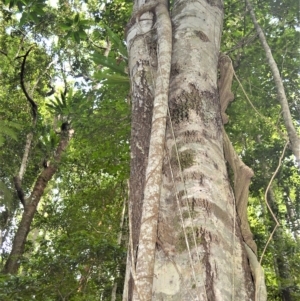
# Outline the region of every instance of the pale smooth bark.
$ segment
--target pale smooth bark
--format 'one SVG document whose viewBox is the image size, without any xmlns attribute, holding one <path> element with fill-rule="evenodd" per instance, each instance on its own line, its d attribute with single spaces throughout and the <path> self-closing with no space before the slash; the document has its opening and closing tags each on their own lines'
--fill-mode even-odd
<svg viewBox="0 0 300 301">
<path fill-rule="evenodd" d="M 21 183 L 22 182 L 24 174 L 26 169 L 29 153 L 31 147 L 31 143 L 33 138 L 33 134 L 31 131 L 26 137 L 26 141 L 24 154 L 22 158 L 22 161 L 18 175 L 20 179 Z"/>
<path fill-rule="evenodd" d="M 289 104 L 286 96 L 284 86 L 280 74 L 278 67 L 273 57 L 272 52 L 267 42 L 266 38 L 262 29 L 258 23 L 256 19 L 254 11 L 251 5 L 250 0 L 245 0 L 252 19 L 253 23 L 258 35 L 266 55 L 267 61 L 270 67 L 273 76 L 277 91 L 277 97 L 282 109 L 282 114 L 284 122 L 288 135 L 291 144 L 291 148 L 296 160 L 300 169 L 300 138 L 297 134 L 291 115 L 289 108 Z"/>
<path fill-rule="evenodd" d="M 153 300 L 159 300 L 168 296 L 168 300 L 254 300 L 254 288 L 239 226 L 235 217 L 235 208 L 234 197 L 229 184 L 223 151 L 222 123 L 217 85 L 217 72 L 223 17 L 223 1 L 176 1 L 172 13 L 173 29 L 173 50 L 170 89 L 170 111 L 181 167 L 177 162 L 177 156 L 170 122 L 167 133 L 167 148 L 174 175 L 175 186 L 167 163 L 164 167 L 163 189 L 161 198 L 158 236 L 164 247 L 157 251 L 156 258 Z M 180 220 L 182 215 L 186 235 L 184 235 Z M 185 239 L 188 235 L 189 249 L 186 245 Z M 179 200 L 180 212 L 176 202 L 177 196 Z M 180 168 L 183 173 L 183 182 L 180 175 Z M 165 247 L 173 252 L 163 251 Z"/>
</svg>

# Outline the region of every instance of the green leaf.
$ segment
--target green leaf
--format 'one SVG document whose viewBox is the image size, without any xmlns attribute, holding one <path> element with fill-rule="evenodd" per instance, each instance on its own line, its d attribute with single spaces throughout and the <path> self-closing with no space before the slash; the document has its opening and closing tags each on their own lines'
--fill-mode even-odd
<svg viewBox="0 0 300 301">
<path fill-rule="evenodd" d="M 107 67 L 113 71 L 123 75 L 127 75 L 124 71 L 126 66 L 124 62 L 122 62 L 118 65 L 115 59 L 107 57 L 104 56 L 99 53 L 94 53 L 93 58 L 96 64 L 99 64 L 104 66 Z"/>
<path fill-rule="evenodd" d="M 105 83 L 106 84 L 110 85 L 114 84 L 127 85 L 129 86 L 129 78 L 128 76 L 124 76 L 117 74 L 112 74 L 114 75 L 108 74 L 103 73 L 99 72 L 94 75 L 94 77 L 95 79 L 100 80 L 106 80 Z"/>
<path fill-rule="evenodd" d="M 10 209 L 11 205 L 12 195 L 10 191 L 7 186 L 6 186 L 4 182 L 0 181 L 0 194 L 2 194 L 2 198 L 1 196 L 2 201 L 1 201 L 3 206 L 4 205 Z"/>
<path fill-rule="evenodd" d="M 124 46 L 124 42 L 121 40 L 120 40 L 119 36 L 112 31 L 109 27 L 105 26 L 105 28 L 111 41 L 113 42 L 123 57 L 127 58 L 127 54 L 128 55 L 126 47 Z"/>
<path fill-rule="evenodd" d="M 11 9 L 15 4 L 15 0 L 8 1 L 9 3 L 9 9 Z"/>
<path fill-rule="evenodd" d="M 29 17 L 28 13 L 27 12 L 23 12 L 22 16 L 19 23 L 21 27 L 23 25 L 28 21 Z"/>
<path fill-rule="evenodd" d="M 8 127 L 3 127 L 1 130 L 1 134 L 7 135 L 8 136 L 15 140 L 17 140 L 17 136 L 16 132 Z"/>
<path fill-rule="evenodd" d="M 74 18 L 74 23 L 77 24 L 79 20 L 79 16 L 80 18 L 79 13 L 77 13 Z"/>
<path fill-rule="evenodd" d="M 80 42 L 80 37 L 78 32 L 73 32 L 73 39 L 75 42 L 79 44 Z"/>
<path fill-rule="evenodd" d="M 29 19 L 35 21 L 33 22 L 37 22 L 41 19 L 40 18 L 35 12 L 32 12 L 28 13 L 28 15 Z"/>
<path fill-rule="evenodd" d="M 62 30 L 66 31 L 71 29 L 72 28 L 72 24 L 68 23 L 61 23 L 63 24 L 59 24 L 59 26 Z"/>
<path fill-rule="evenodd" d="M 84 30 L 80 30 L 78 31 L 80 38 L 81 39 L 85 39 L 87 36 L 86 32 Z"/>
<path fill-rule="evenodd" d="M 7 126 L 12 127 L 16 129 L 21 129 L 22 127 L 22 125 L 21 124 L 10 121 L 6 122 Z M 1 122 L 0 124 L 1 126 Z"/>
<path fill-rule="evenodd" d="M 44 14 L 45 13 L 44 10 L 44 6 L 45 8 L 44 4 L 40 4 L 40 5 L 37 4 L 31 7 L 31 13 L 35 13 L 36 15 L 40 15 L 40 16 Z"/>
<path fill-rule="evenodd" d="M 59 114 L 63 114 L 63 109 L 67 106 L 62 102 L 64 101 L 59 98 L 60 97 L 55 96 L 55 100 L 51 100 L 51 99 L 49 100 L 50 104 L 48 102 L 46 105 L 49 109 L 55 113 Z"/>
<path fill-rule="evenodd" d="M 24 3 L 23 1 L 18 1 L 16 4 L 20 12 L 23 11 Z"/>
<path fill-rule="evenodd" d="M 0 134 L 2 139 L 0 140 L 4 141 L 2 136 L 5 135 L 6 135 L 15 140 L 17 140 L 17 133 L 12 128 L 16 129 L 20 129 L 21 127 L 21 125 L 13 122 L 4 121 L 0 120 Z M 3 143 L 4 142 L 0 143 L 3 144 Z"/>
</svg>

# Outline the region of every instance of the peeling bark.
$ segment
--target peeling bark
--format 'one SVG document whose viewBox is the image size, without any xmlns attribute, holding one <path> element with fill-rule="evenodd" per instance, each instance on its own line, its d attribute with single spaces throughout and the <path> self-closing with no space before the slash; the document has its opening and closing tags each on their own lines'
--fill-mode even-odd
<svg viewBox="0 0 300 301">
<path fill-rule="evenodd" d="M 255 301 L 265 301 L 267 297 L 264 274 L 262 267 L 257 258 L 257 246 L 253 239 L 253 236 L 248 221 L 247 210 L 249 189 L 251 178 L 253 177 L 254 173 L 239 157 L 235 151 L 223 127 L 223 137 L 224 155 L 234 173 L 234 190 L 235 204 L 240 225 L 241 232 L 251 269 L 253 277 L 255 280 Z M 223 124 L 227 123 L 228 118 L 225 112 L 230 101 L 234 99 L 233 93 L 231 91 L 231 86 L 234 72 L 231 60 L 227 55 L 221 54 L 219 60 L 220 78 L 218 82 L 220 97 L 221 109 Z"/>
</svg>

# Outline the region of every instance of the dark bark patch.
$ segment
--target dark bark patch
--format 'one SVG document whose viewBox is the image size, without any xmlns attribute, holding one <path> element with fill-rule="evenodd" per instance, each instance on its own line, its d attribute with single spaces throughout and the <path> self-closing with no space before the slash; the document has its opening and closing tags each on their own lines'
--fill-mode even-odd
<svg viewBox="0 0 300 301">
<path fill-rule="evenodd" d="M 188 130 L 183 133 L 183 143 L 199 143 L 204 144 L 205 142 L 205 140 L 201 132 L 193 130 Z"/>
<path fill-rule="evenodd" d="M 190 227 L 186 227 L 185 229 L 185 233 L 182 231 L 180 231 L 180 233 L 177 238 L 176 249 L 179 252 L 183 252 L 187 250 L 187 241 L 190 248 L 191 248 L 195 247 L 195 243 L 194 236 L 195 233 L 196 243 L 197 245 L 202 244 L 202 242 L 203 238 L 201 237 L 199 233 L 199 229 L 195 227 L 194 228 Z"/>
<path fill-rule="evenodd" d="M 179 200 L 182 199 L 182 198 L 185 194 L 185 192 L 186 191 L 182 190 L 178 192 L 178 196 Z"/>
<path fill-rule="evenodd" d="M 213 93 L 209 91 L 203 91 L 201 94 L 202 98 L 206 100 L 205 104 L 207 109 L 207 112 L 210 113 L 203 116 L 204 121 L 208 122 L 212 122 L 217 125 L 217 130 L 219 135 L 222 133 L 223 123 L 221 115 L 221 110 L 219 98 L 219 94 L 217 89 L 215 89 Z"/>
<path fill-rule="evenodd" d="M 203 42 L 208 42 L 210 41 L 207 35 L 202 31 L 194 31 L 195 35 L 200 38 Z"/>
<path fill-rule="evenodd" d="M 169 107 L 172 121 L 176 126 L 180 123 L 185 121 L 189 121 L 190 112 L 193 110 L 200 118 L 205 125 L 216 124 L 217 128 L 217 132 L 221 134 L 223 125 L 221 117 L 220 108 L 219 97 L 217 89 L 215 89 L 212 91 L 200 91 L 196 85 L 190 82 L 189 87 L 189 91 L 182 91 L 180 95 L 170 100 Z"/>
<path fill-rule="evenodd" d="M 150 62 L 142 60 L 136 63 L 141 64 L 144 68 L 141 73 L 141 85 L 133 85 L 132 104 L 132 113 L 131 136 L 131 151 L 130 176 L 130 202 L 132 205 L 132 214 L 134 217 L 132 221 L 133 234 L 132 234 L 134 249 L 137 244 L 139 234 L 143 193 L 145 182 L 145 174 L 148 157 L 150 136 L 151 132 L 151 126 L 153 103 L 153 97 L 150 88 L 149 82 L 145 70 L 147 70 Z M 142 175 L 138 177 L 135 175 Z"/>
<path fill-rule="evenodd" d="M 192 203 L 195 209 L 195 207 L 206 209 L 204 210 L 207 212 L 208 218 L 211 214 L 211 202 L 210 204 L 209 200 L 201 198 L 195 199 L 197 198 L 192 198 Z"/>
<path fill-rule="evenodd" d="M 206 275 L 205 280 L 205 284 L 207 299 L 210 300 L 215 300 L 216 296 L 215 297 L 214 286 L 214 277 L 215 277 L 210 261 L 210 248 L 211 236 L 206 231 L 202 229 L 201 233 L 202 241 L 202 245 L 204 249 L 203 264 L 206 268 L 205 269 Z"/>
<path fill-rule="evenodd" d="M 197 180 L 202 187 L 204 181 L 203 181 L 205 176 L 204 175 L 204 174 L 199 171 L 194 171 L 192 172 L 186 173 L 184 176 L 184 180 L 189 180 L 189 179 L 193 180 Z"/>
<path fill-rule="evenodd" d="M 180 68 L 179 64 L 175 63 L 171 65 L 171 69 L 170 74 L 171 76 L 175 76 L 179 74 L 180 74 Z"/>
<path fill-rule="evenodd" d="M 228 213 L 218 206 L 207 199 L 203 198 L 190 198 L 188 199 L 189 205 L 190 207 L 194 208 L 194 210 L 200 209 L 200 208 L 205 210 L 209 216 L 213 214 L 218 220 L 222 221 L 222 223 L 228 227 L 232 227 L 232 221 L 228 218 Z M 186 200 L 184 200 L 180 199 L 180 203 L 182 207 L 186 205 Z"/>
<path fill-rule="evenodd" d="M 174 166 L 179 167 L 179 163 L 180 163 L 181 170 L 187 169 L 188 168 L 194 165 L 195 152 L 192 150 L 186 149 L 188 150 L 180 151 L 178 153 L 178 157 L 174 147 L 174 152 L 172 152 L 171 161 L 171 165 Z M 178 161 L 179 159 L 179 162 Z"/>
<path fill-rule="evenodd" d="M 186 100 L 186 99 L 180 97 L 176 102 L 174 100 L 170 106 L 170 111 L 172 122 L 173 122 L 177 125 L 181 122 L 189 119 L 189 104 Z"/>
</svg>

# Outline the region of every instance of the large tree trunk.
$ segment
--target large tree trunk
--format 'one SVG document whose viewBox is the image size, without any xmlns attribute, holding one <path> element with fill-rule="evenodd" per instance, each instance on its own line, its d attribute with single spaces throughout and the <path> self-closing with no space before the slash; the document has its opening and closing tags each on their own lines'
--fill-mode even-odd
<svg viewBox="0 0 300 301">
<path fill-rule="evenodd" d="M 223 17 L 223 0 L 206 0 L 198 1 L 176 0 L 172 10 L 173 43 L 172 47 L 170 85 L 166 88 L 169 93 L 169 110 L 165 141 L 152 140 L 156 120 L 153 115 L 152 131 L 151 135 L 152 102 L 157 93 L 158 84 L 157 79 L 164 72 L 160 58 L 162 49 L 160 15 L 158 7 L 165 5 L 165 1 L 147 1 L 136 0 L 132 18 L 128 25 L 127 42 L 130 57 L 129 66 L 132 88 L 132 120 L 130 200 L 131 236 L 123 300 L 210 300 L 255 300 L 255 285 L 252 278 L 249 263 L 232 190 L 229 183 L 223 149 L 223 127 L 217 83 L 218 63 Z M 147 185 L 158 170 L 162 175 L 160 197 L 156 204 L 155 196 L 149 197 Z M 166 152 L 156 152 L 158 158 L 150 174 L 145 171 L 151 169 L 152 159 L 151 147 L 155 148 L 163 143 Z M 151 142 L 148 161 L 149 140 Z M 156 196 L 156 181 L 154 187 Z M 249 253 L 254 253 L 247 247 Z"/>
</svg>

